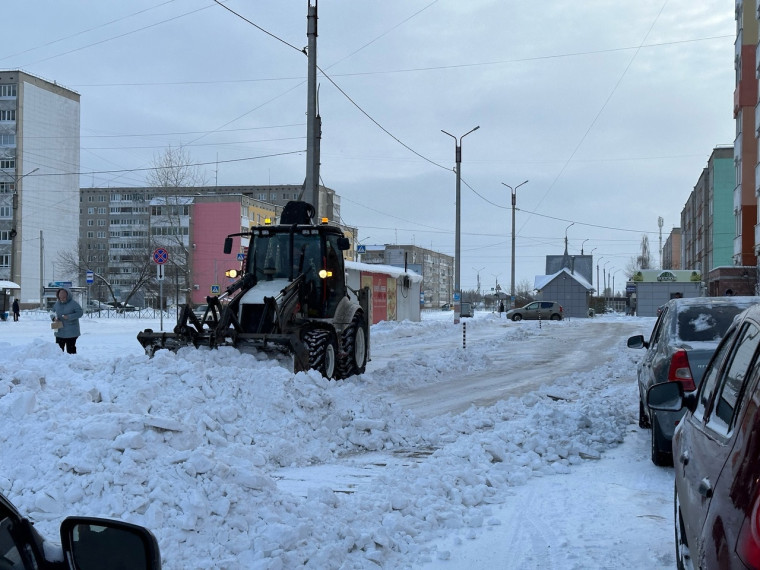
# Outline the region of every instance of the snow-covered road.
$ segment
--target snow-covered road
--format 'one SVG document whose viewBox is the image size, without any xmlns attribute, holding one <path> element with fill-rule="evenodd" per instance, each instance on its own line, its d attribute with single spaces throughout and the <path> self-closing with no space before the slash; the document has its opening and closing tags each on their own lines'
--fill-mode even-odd
<svg viewBox="0 0 760 570">
<path fill-rule="evenodd" d="M 466 335 L 455 334 L 436 336 L 434 342 L 410 343 L 408 339 L 387 339 L 381 336 L 381 342 L 373 350 L 373 361 L 369 368 L 370 372 L 399 359 L 413 359 L 422 352 L 451 351 L 467 346 L 483 358 L 483 362 L 473 364 L 470 370 L 454 370 L 431 385 L 427 384 L 395 394 L 397 401 L 405 408 L 420 416 L 427 416 L 462 412 L 472 405 L 486 406 L 507 398 L 521 396 L 545 384 L 549 385 L 559 376 L 585 372 L 599 367 L 612 360 L 611 349 L 620 348 L 620 340 L 638 332 L 638 324 L 627 321 L 599 321 L 594 329 L 574 326 L 571 321 L 535 323 L 513 323 L 505 320 L 487 321 L 466 319 L 464 323 Z"/>
<path fill-rule="evenodd" d="M 7 422 L 0 434 L 0 490 L 33 519 L 43 534 L 54 539 L 61 520 L 70 513 L 119 518 L 149 527 L 158 537 L 165 569 L 414 568 L 457 569 L 488 568 L 672 568 L 672 469 L 655 468 L 648 459 L 648 433 L 636 427 L 635 363 L 641 352 L 625 349 L 627 335 L 650 332 L 654 320 L 611 316 L 550 323 L 511 323 L 487 313 L 467 321 L 467 349 L 462 349 L 462 329 L 445 313 L 425 315 L 421 323 L 381 323 L 372 327 L 373 359 L 364 375 L 339 382 L 326 381 L 314 373 L 294 374 L 270 359 L 229 350 L 184 350 L 177 354 L 162 351 L 148 360 L 134 337 L 141 328 L 158 328 L 157 323 L 124 319 L 84 319 L 78 355 L 65 355 L 54 345 L 46 316 L 22 315 L 22 321 L 0 323 L 0 415 Z"/>
</svg>

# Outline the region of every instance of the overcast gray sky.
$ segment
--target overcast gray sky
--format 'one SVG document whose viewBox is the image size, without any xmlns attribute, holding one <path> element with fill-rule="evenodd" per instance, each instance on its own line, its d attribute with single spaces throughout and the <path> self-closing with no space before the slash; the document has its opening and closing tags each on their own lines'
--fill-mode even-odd
<svg viewBox="0 0 760 570">
<path fill-rule="evenodd" d="M 517 191 L 516 282 L 544 274 L 544 256 L 563 253 L 566 234 L 571 254 L 590 253 L 623 286 L 626 265 L 639 253 L 642 236 L 649 236 L 655 264 L 659 264 L 658 216 L 664 218 L 663 237 L 680 222 L 680 212 L 715 146 L 732 144 L 736 133 L 733 113 L 735 20 L 733 2 L 710 0 L 563 1 L 431 0 L 324 0 L 319 3 L 318 64 L 331 79 L 320 76 L 319 100 L 323 126 L 321 178 L 342 197 L 342 221 L 358 227 L 361 244 L 412 243 L 453 255 L 455 240 L 455 142 L 441 130 L 460 136 L 480 125 L 462 141 L 462 201 L 461 288 L 476 289 L 479 272 L 482 290 L 510 282 L 511 209 L 508 188 L 530 180 Z M 32 0 L 5 5 L 0 69 L 22 69 L 81 93 L 81 182 L 83 186 L 142 186 L 155 156 L 168 147 L 183 145 L 211 184 L 301 184 L 305 174 L 306 56 L 297 50 L 306 45 L 307 0 L 229 0 L 224 3 L 268 34 L 209 0 L 134 0 L 127 2 Z"/>
</svg>

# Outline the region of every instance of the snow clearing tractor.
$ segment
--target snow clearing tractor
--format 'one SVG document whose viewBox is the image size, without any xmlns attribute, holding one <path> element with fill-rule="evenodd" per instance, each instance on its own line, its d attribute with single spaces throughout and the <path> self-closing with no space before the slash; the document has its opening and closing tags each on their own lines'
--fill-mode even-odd
<svg viewBox="0 0 760 570">
<path fill-rule="evenodd" d="M 148 328 L 136 337 L 150 357 L 160 348 L 175 351 L 185 346 L 208 347 L 232 346 L 246 352 L 277 347 L 294 355 L 294 372 L 311 369 L 318 370 L 324 377 L 340 379 L 364 372 L 369 357 L 370 291 L 368 287 L 355 290 L 348 288 L 342 252 L 351 246 L 339 228 L 326 223 L 314 224 L 315 207 L 305 202 L 291 201 L 284 207 L 279 224 L 253 227 L 248 231 L 227 236 L 224 246 L 224 254 L 231 254 L 234 237 L 249 238 L 249 244 L 242 271 L 227 271 L 229 277 L 239 277 L 219 296 L 208 296 L 205 312 L 199 319 L 190 305 L 183 305 L 173 332 L 155 332 Z"/>
</svg>

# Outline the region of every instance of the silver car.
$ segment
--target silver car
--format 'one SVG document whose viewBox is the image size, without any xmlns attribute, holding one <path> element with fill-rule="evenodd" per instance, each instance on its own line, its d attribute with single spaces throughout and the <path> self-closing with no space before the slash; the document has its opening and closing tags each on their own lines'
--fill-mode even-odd
<svg viewBox="0 0 760 570">
<path fill-rule="evenodd" d="M 671 381 L 682 382 L 684 392 L 693 392 L 699 385 L 705 369 L 717 346 L 736 316 L 748 307 L 760 303 L 760 297 L 705 297 L 672 299 L 665 304 L 648 341 L 641 335 L 631 336 L 626 343 L 629 348 L 645 348 L 646 352 L 637 368 L 639 399 L 639 427 L 651 430 L 651 459 L 655 465 L 672 465 L 672 440 L 674 429 L 685 412 L 652 411 L 646 403 L 647 390 L 654 384 Z"/>
<path fill-rule="evenodd" d="M 551 320 L 562 320 L 563 316 L 563 308 L 558 302 L 544 301 L 534 301 L 521 308 L 512 309 L 506 312 L 506 317 L 514 321 L 527 320 L 536 320 L 540 319 Z"/>
</svg>

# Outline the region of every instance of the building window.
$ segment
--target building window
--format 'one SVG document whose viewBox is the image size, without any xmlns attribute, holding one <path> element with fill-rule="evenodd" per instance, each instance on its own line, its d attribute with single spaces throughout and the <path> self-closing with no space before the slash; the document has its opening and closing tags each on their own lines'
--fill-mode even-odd
<svg viewBox="0 0 760 570">
<path fill-rule="evenodd" d="M 0 169 L 15 169 L 15 158 L 11 158 L 9 159 L 0 159 Z"/>
<path fill-rule="evenodd" d="M 16 109 L 0 109 L 0 121 L 16 121 Z"/>
<path fill-rule="evenodd" d="M 87 234 L 87 238 L 94 238 L 94 232 L 92 231 L 88 231 Z"/>
<path fill-rule="evenodd" d="M 97 225 L 100 227 L 104 227 L 106 224 L 106 220 L 102 219 L 100 219 L 97 221 Z"/>
<path fill-rule="evenodd" d="M 10 267 L 10 254 L 3 254 L 5 255 L 0 255 L 0 267 Z"/>
<path fill-rule="evenodd" d="M 11 206 L 2 206 L 4 207 L 0 207 L 0 218 L 5 218 L 9 219 L 12 217 Z"/>
<path fill-rule="evenodd" d="M 14 182 L 0 182 L 0 193 L 13 193 L 15 190 L 15 186 Z"/>
<path fill-rule="evenodd" d="M 0 134 L 0 146 L 15 146 L 16 142 L 16 134 Z"/>
<path fill-rule="evenodd" d="M 94 226 L 94 220 L 90 219 L 88 219 L 87 222 L 87 226 L 90 227 Z"/>
<path fill-rule="evenodd" d="M 107 212 L 106 208 L 104 207 L 100 207 L 97 209 L 97 213 L 100 214 L 106 214 Z"/>
<path fill-rule="evenodd" d="M 89 208 L 88 209 L 88 215 L 94 215 L 95 213 L 95 208 L 91 207 Z"/>
<path fill-rule="evenodd" d="M 11 238 L 10 231 L 6 230 L 2 230 L 4 231 L 0 231 L 0 241 L 7 242 L 11 241 Z"/>
<path fill-rule="evenodd" d="M 0 97 L 17 97 L 17 84 L 7 84 L 5 85 L 0 85 Z"/>
</svg>

